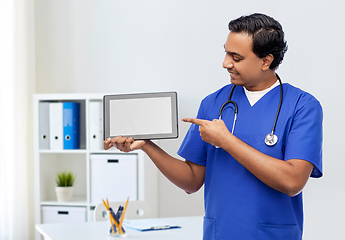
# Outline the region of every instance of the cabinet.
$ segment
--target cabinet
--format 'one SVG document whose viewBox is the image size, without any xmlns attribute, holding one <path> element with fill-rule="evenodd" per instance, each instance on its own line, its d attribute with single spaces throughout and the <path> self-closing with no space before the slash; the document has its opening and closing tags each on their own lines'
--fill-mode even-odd
<svg viewBox="0 0 345 240">
<path fill-rule="evenodd" d="M 142 151 L 134 151 L 130 153 L 122 153 L 115 149 L 103 150 L 102 121 L 102 101 L 104 94 L 37 94 L 33 96 L 34 106 L 34 146 L 35 180 L 35 224 L 43 223 L 42 218 L 54 219 L 54 214 L 60 219 L 69 217 L 57 215 L 55 212 L 59 213 L 59 209 L 63 209 L 62 213 L 69 212 L 77 214 L 82 209 L 81 216 L 86 216 L 85 221 L 93 221 L 93 210 L 102 201 L 101 196 L 110 200 L 111 191 L 112 183 L 115 179 L 120 186 L 115 187 L 122 193 L 116 200 L 125 200 L 120 198 L 124 196 L 131 196 L 130 201 L 140 200 L 144 202 L 144 157 Z M 79 148 L 75 149 L 51 148 L 49 141 L 49 124 L 52 118 L 58 117 L 53 114 L 49 114 L 49 103 L 74 102 L 79 103 L 80 108 L 79 113 L 79 124 L 80 128 L 79 135 Z M 57 173 L 63 171 L 72 171 L 76 176 L 72 201 L 68 202 L 57 202 L 55 191 L 55 177 Z M 111 159 L 110 163 L 116 163 L 107 168 L 102 161 L 97 161 L 97 159 Z M 122 181 L 118 180 L 129 176 L 128 175 L 134 176 Z M 58 209 L 52 214 L 48 212 L 52 209 Z M 36 239 L 40 239 L 39 233 L 36 233 Z M 80 221 L 83 217 L 75 217 Z M 108 196 L 104 193 L 110 192 Z M 111 173 L 114 172 L 115 178 Z M 125 175 L 121 173 L 128 173 Z"/>
<path fill-rule="evenodd" d="M 62 206 L 42 206 L 41 209 L 42 223 L 46 224 L 49 223 L 67 223 L 80 222 L 84 222 L 87 220 L 86 215 L 86 208 L 84 207 L 75 207 L 71 206 L 67 207 Z"/>
</svg>

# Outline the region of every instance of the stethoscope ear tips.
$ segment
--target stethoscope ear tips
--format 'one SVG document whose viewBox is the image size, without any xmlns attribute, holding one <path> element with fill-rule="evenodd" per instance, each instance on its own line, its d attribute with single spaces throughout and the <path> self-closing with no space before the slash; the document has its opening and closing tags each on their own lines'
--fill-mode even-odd
<svg viewBox="0 0 345 240">
<path fill-rule="evenodd" d="M 265 144 L 268 146 L 272 146 L 276 144 L 278 140 L 278 138 L 275 134 L 271 133 L 270 133 L 266 135 L 265 140 Z"/>
</svg>

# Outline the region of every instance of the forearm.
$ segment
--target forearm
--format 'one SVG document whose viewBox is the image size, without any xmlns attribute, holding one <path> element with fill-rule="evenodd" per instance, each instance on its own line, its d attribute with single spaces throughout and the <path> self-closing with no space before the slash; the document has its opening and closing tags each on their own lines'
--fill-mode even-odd
<svg viewBox="0 0 345 240">
<path fill-rule="evenodd" d="M 182 161 L 169 155 L 159 147 L 151 141 L 147 141 L 142 149 L 149 157 L 161 172 L 165 176 L 173 183 L 185 191 L 189 193 L 195 192 L 202 186 L 204 179 L 200 177 L 202 175 L 194 173 L 193 169 L 188 162 Z"/>
<path fill-rule="evenodd" d="M 312 165 L 303 161 L 304 163 L 298 162 L 303 160 L 285 161 L 263 154 L 245 143 L 236 137 L 229 133 L 222 142 L 221 147 L 234 157 L 242 165 L 265 184 L 277 190 L 292 196 L 298 194 L 303 188 L 307 181 L 312 170 Z"/>
</svg>

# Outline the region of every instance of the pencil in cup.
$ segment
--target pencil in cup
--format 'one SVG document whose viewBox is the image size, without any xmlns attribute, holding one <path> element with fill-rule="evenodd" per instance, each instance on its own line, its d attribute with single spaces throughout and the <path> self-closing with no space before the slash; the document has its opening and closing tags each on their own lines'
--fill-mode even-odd
<svg viewBox="0 0 345 240">
<path fill-rule="evenodd" d="M 110 206 L 107 198 L 105 202 L 102 198 L 103 203 L 105 207 L 108 211 L 109 220 L 111 225 L 110 234 L 119 235 L 125 235 L 125 231 L 122 225 L 125 215 L 128 204 L 129 199 L 128 197 L 124 207 L 120 206 L 119 207 L 117 212 L 116 215 Z"/>
<path fill-rule="evenodd" d="M 121 230 L 121 229 L 125 215 L 127 208 L 129 200 L 129 198 L 127 198 L 123 211 L 123 213 L 120 218 L 119 226 L 119 230 Z"/>
<path fill-rule="evenodd" d="M 115 213 L 111 207 L 109 208 L 108 215 L 109 215 L 113 216 L 112 217 L 111 219 L 110 216 L 109 216 L 110 220 L 111 225 L 112 224 L 109 230 L 109 233 L 113 233 L 122 234 L 126 232 L 123 226 L 120 226 L 120 219 L 121 217 L 124 213 L 124 208 L 123 206 L 119 206 L 117 211 Z M 121 231 L 119 230 L 120 228 L 121 230 Z"/>
<path fill-rule="evenodd" d="M 108 199 L 106 199 L 106 201 L 102 199 L 102 201 L 106 209 L 107 209 L 109 218 L 112 231 L 111 232 L 115 234 L 115 232 L 116 234 L 115 229 L 118 230 L 119 228 L 118 224 L 113 217 L 112 214 L 109 214 L 110 208 Z M 115 227 L 113 226 L 115 223 Z"/>
</svg>

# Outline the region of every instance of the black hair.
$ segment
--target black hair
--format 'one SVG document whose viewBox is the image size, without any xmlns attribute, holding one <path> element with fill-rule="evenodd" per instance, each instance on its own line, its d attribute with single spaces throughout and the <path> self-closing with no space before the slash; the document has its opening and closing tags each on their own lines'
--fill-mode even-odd
<svg viewBox="0 0 345 240">
<path fill-rule="evenodd" d="M 250 15 L 240 17 L 231 21 L 228 26 L 230 31 L 238 33 L 246 32 L 250 36 L 252 36 L 253 41 L 253 52 L 260 58 L 266 57 L 270 54 L 272 54 L 274 58 L 270 66 L 270 69 L 274 69 L 278 68 L 284 57 L 284 55 L 287 50 L 287 43 L 284 39 L 284 33 L 281 24 L 277 21 L 271 17 L 260 13 L 255 13 Z"/>
</svg>

